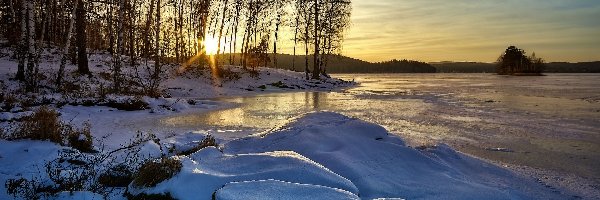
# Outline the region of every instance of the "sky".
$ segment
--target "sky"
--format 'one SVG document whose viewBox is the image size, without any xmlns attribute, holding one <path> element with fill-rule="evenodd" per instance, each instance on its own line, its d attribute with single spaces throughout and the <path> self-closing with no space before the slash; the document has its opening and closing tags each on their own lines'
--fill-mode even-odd
<svg viewBox="0 0 600 200">
<path fill-rule="evenodd" d="M 600 60 L 600 0 L 353 0 L 352 24 L 347 33 L 342 53 L 344 55 L 372 62 L 394 59 L 410 59 L 429 62 L 444 61 L 463 61 L 494 62 L 510 44 L 525 50 L 528 54 L 533 53 L 549 62 L 562 61 L 576 62 Z"/>
</svg>

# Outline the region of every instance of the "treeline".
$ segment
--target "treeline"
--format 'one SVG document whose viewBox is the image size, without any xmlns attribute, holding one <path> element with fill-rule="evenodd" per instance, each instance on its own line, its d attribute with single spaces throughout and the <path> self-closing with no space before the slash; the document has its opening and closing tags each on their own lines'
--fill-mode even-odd
<svg viewBox="0 0 600 200">
<path fill-rule="evenodd" d="M 436 68 L 438 73 L 494 73 L 496 70 L 496 64 L 492 63 L 469 62 L 450 62 L 446 61 L 448 62 L 441 62 L 429 63 Z"/>
<path fill-rule="evenodd" d="M 466 62 L 439 62 L 435 63 L 429 63 L 436 68 L 438 73 L 495 73 L 497 64 L 495 63 Z M 547 63 L 545 68 L 544 73 L 600 73 L 600 61 L 593 62 L 580 62 L 576 63 L 562 62 L 553 62 Z"/>
<path fill-rule="evenodd" d="M 210 67 L 215 75 L 220 76 L 220 66 L 227 62 L 249 68 L 267 65 L 271 62 L 277 65 L 278 59 L 269 57 L 269 53 L 276 55 L 282 40 L 293 41 L 294 54 L 313 55 L 304 59 L 313 61 L 311 67 L 308 62 L 303 63 L 307 78 L 317 78 L 326 73 L 330 55 L 336 54 L 341 48 L 344 37 L 344 32 L 348 27 L 352 8 L 350 0 L 3 0 L 0 4 L 0 33 L 15 51 L 13 57 L 19 60 L 18 72 L 15 78 L 22 81 L 30 91 L 35 90 L 38 78 L 41 49 L 48 47 L 60 47 L 62 57 L 56 79 L 56 88 L 60 88 L 67 61 L 77 63 L 79 75 L 91 75 L 87 66 L 87 57 L 89 50 L 109 52 L 113 57 L 110 72 L 114 82 L 112 87 L 115 93 L 121 90 L 123 80 L 127 78 L 122 73 L 124 67 L 137 67 L 141 60 L 151 60 L 151 78 L 155 81 L 150 85 L 155 89 L 164 70 L 160 67 L 166 62 L 184 63 L 185 68 L 201 68 Z M 225 54 L 232 55 L 226 59 L 218 60 L 211 67 L 208 54 Z M 291 34 L 285 34 L 285 39 L 281 33 L 284 28 L 291 30 Z M 213 48 L 214 52 L 206 51 Z"/>
<path fill-rule="evenodd" d="M 328 73 L 436 73 L 436 68 L 429 64 L 423 62 L 408 60 L 394 60 L 383 62 L 374 63 L 361 60 L 340 55 L 329 55 L 328 64 L 327 68 L 323 69 Z M 302 55 L 300 56 L 296 56 L 285 54 L 278 54 L 277 58 L 279 61 L 277 67 L 274 65 L 269 65 L 269 67 L 291 70 L 294 71 L 304 71 L 302 69 L 305 64 L 306 56 Z M 309 59 L 309 65 L 312 65 L 312 61 Z M 311 57 L 312 55 L 307 56 Z"/>
<path fill-rule="evenodd" d="M 580 62 L 576 63 L 560 62 L 547 63 L 546 66 L 545 72 L 548 73 L 600 73 L 600 61 L 597 61 L 593 62 Z"/>
</svg>

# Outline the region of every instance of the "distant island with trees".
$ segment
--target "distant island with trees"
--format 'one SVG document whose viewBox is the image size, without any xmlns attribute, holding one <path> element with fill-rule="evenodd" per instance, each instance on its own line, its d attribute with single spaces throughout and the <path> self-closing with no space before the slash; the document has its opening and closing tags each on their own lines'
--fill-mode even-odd
<svg viewBox="0 0 600 200">
<path fill-rule="evenodd" d="M 530 76 L 535 75 L 540 75 L 544 72 L 545 66 L 544 59 L 536 57 L 535 52 L 530 56 L 527 56 L 525 50 L 517 48 L 516 46 L 509 46 L 502 55 L 498 58 L 496 70 L 497 74 L 502 75 L 526 75 Z"/>
</svg>

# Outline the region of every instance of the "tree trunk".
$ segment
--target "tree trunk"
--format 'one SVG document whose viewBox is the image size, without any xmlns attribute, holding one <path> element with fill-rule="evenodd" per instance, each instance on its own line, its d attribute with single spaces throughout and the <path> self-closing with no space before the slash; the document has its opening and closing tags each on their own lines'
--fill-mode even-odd
<svg viewBox="0 0 600 200">
<path fill-rule="evenodd" d="M 63 49 L 63 54 L 61 60 L 59 69 L 56 81 L 56 86 L 60 91 L 60 88 L 64 74 L 66 62 L 67 62 L 68 56 L 71 40 L 76 13 L 78 1 L 75 1 L 74 9 L 73 10 L 71 16 L 72 16 L 69 25 L 67 32 Z"/>
<path fill-rule="evenodd" d="M 160 48 L 160 39 L 161 19 L 161 5 L 160 0 L 157 0 L 156 7 L 156 27 L 155 44 L 156 51 L 155 59 L 154 72 L 152 77 L 154 80 L 154 84 L 153 88 L 156 89 L 158 85 L 159 76 L 161 71 L 160 56 L 161 55 Z"/>
<path fill-rule="evenodd" d="M 36 87 L 37 80 L 37 76 L 34 72 L 35 65 L 34 61 L 36 60 L 35 47 L 35 33 L 36 35 L 35 26 L 36 22 L 34 16 L 34 0 L 28 0 L 27 3 L 27 45 L 28 43 L 27 52 L 27 68 L 25 73 L 26 85 L 26 91 L 33 91 Z"/>
<path fill-rule="evenodd" d="M 309 67 L 309 46 L 308 48 L 309 42 L 309 35 L 310 15 L 311 14 L 307 13 L 307 18 L 305 28 L 305 34 L 304 38 L 305 48 L 305 70 L 306 80 L 309 80 L 310 76 L 309 75 L 310 72 Z"/>
<path fill-rule="evenodd" d="M 21 2 L 21 29 L 20 42 L 17 55 L 18 55 L 18 68 L 17 73 L 15 78 L 21 81 L 25 81 L 25 66 L 27 51 L 27 24 L 26 17 L 27 15 L 26 2 L 23 0 Z"/>
<path fill-rule="evenodd" d="M 273 57 L 274 67 L 277 68 L 278 68 L 277 53 L 277 46 L 278 36 L 279 28 L 281 21 L 281 14 L 278 13 L 277 15 L 276 26 L 275 32 L 274 45 L 274 53 Z"/>
<path fill-rule="evenodd" d="M 129 32 L 128 30 L 129 36 L 129 42 L 128 49 L 129 47 L 130 64 L 131 68 L 136 66 L 136 60 L 137 56 L 136 54 L 135 43 L 136 43 L 134 31 L 137 29 L 134 27 L 136 18 L 134 14 L 136 2 L 132 3 L 128 1 L 128 24 Z"/>
<path fill-rule="evenodd" d="M 294 37 L 293 57 L 292 66 L 293 71 L 296 71 L 295 65 L 296 61 L 296 51 L 298 40 L 299 22 L 299 13 L 296 17 Z"/>
<path fill-rule="evenodd" d="M 84 0 L 77 0 L 76 15 L 76 37 L 78 65 L 78 72 L 81 74 L 90 74 L 88 63 L 87 53 L 86 49 L 87 47 L 87 43 L 86 24 L 87 24 L 85 4 Z"/>
<path fill-rule="evenodd" d="M 150 54 L 150 49 L 151 43 L 149 39 L 151 32 L 150 33 L 150 28 L 152 23 L 152 19 L 154 8 L 154 1 L 150 0 L 150 6 L 149 11 L 147 15 L 146 23 L 144 32 L 146 36 L 147 37 L 143 37 L 144 39 L 144 46 L 143 57 L 145 58 L 149 58 Z"/>
<path fill-rule="evenodd" d="M 108 6 L 107 21 L 109 36 L 108 52 L 112 55 L 115 53 L 114 46 L 114 37 L 113 14 L 113 8 L 112 4 L 114 1 L 115 0 L 111 0 L 111 1 Z"/>
<path fill-rule="evenodd" d="M 312 77 L 314 79 L 319 79 L 320 77 L 319 60 L 318 62 L 319 52 L 319 2 L 318 0 L 314 0 L 315 4 L 314 7 L 315 5 L 314 11 L 315 9 L 314 24 L 314 60 L 313 67 L 314 65 Z"/>
<path fill-rule="evenodd" d="M 224 2 L 224 6 L 222 14 L 223 15 L 221 19 L 221 23 L 219 31 L 218 43 L 217 48 L 217 56 L 218 56 L 221 50 L 221 41 L 224 25 L 226 16 L 228 0 L 225 0 Z M 217 60 L 218 62 L 218 59 Z"/>
<path fill-rule="evenodd" d="M 114 60 L 113 77 L 113 88 L 114 92 L 119 92 L 121 89 L 121 77 L 122 59 L 122 55 L 124 51 L 123 38 L 124 24 L 123 26 L 124 16 L 125 4 L 125 0 L 119 0 L 119 16 L 118 23 L 117 46 L 117 50 L 115 54 Z"/>
</svg>

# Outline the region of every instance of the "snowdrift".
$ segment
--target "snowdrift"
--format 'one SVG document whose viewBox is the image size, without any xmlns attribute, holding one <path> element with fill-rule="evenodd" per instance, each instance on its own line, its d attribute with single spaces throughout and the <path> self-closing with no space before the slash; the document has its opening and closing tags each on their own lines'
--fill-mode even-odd
<svg viewBox="0 0 600 200">
<path fill-rule="evenodd" d="M 235 182 L 274 179 L 294 183 L 299 183 L 315 185 L 322 185 L 339 189 L 328 191 L 334 194 L 340 193 L 340 191 L 348 191 L 354 193 L 358 192 L 357 188 L 348 180 L 336 174 L 322 166 L 294 152 L 288 151 L 277 151 L 265 153 L 242 154 L 232 155 L 224 154 L 214 147 L 208 147 L 189 156 L 180 157 L 183 167 L 182 171 L 174 177 L 157 185 L 156 187 L 150 188 L 137 188 L 131 184 L 129 192 L 135 195 L 140 193 L 153 194 L 170 193 L 175 199 L 210 199 L 214 192 L 228 183 Z M 291 190 L 288 188 L 303 188 L 307 191 L 312 191 L 311 187 L 300 185 L 294 187 L 281 183 L 277 184 L 271 183 L 272 184 L 263 183 L 262 187 L 272 186 L 276 186 L 281 189 Z M 241 186 L 223 190 L 226 191 L 237 190 L 245 184 Z M 289 194 L 281 194 L 288 198 L 295 193 Z M 323 190 L 320 186 L 316 191 Z"/>
<path fill-rule="evenodd" d="M 419 150 L 406 146 L 402 140 L 395 136 L 389 135 L 385 129 L 377 125 L 329 112 L 317 112 L 308 114 L 281 128 L 261 136 L 254 136 L 233 141 L 226 144 L 223 153 L 215 148 L 206 148 L 186 157 L 180 157 L 184 166 L 182 172 L 173 178 L 164 182 L 153 188 L 129 188 L 135 193 L 168 193 L 179 199 L 210 199 L 213 194 L 220 199 L 232 199 L 236 198 L 251 199 L 265 198 L 292 199 L 313 197 L 319 199 L 355 199 L 394 198 L 417 199 L 562 199 L 562 196 L 525 177 L 521 177 L 510 171 L 486 162 L 456 152 L 447 146 L 441 145 L 423 150 Z"/>
</svg>

